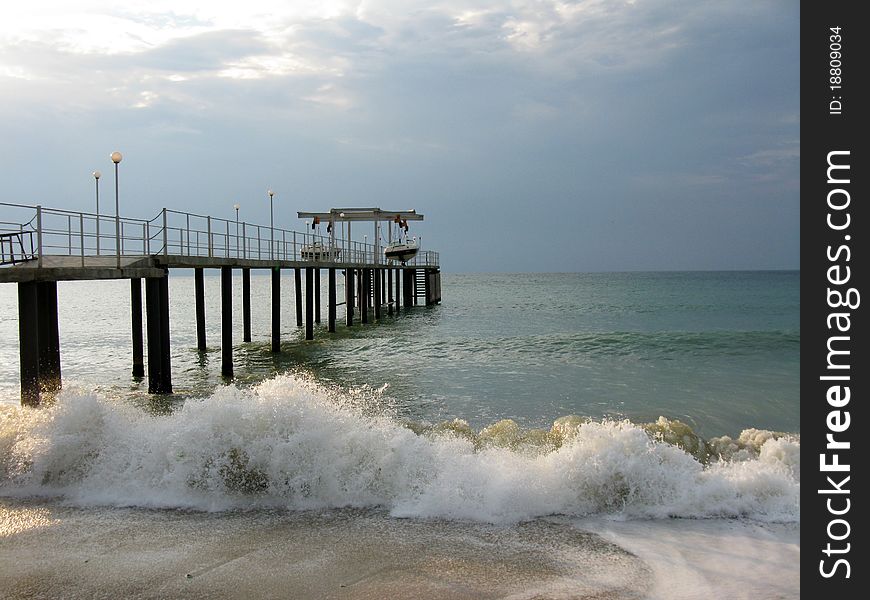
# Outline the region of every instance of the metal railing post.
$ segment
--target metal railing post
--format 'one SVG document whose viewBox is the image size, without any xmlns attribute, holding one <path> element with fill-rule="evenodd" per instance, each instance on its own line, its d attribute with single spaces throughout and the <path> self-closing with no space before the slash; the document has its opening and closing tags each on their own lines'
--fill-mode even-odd
<svg viewBox="0 0 870 600">
<path fill-rule="evenodd" d="M 188 213 L 186 216 L 186 225 L 187 247 L 187 253 L 188 257 L 191 254 L 190 249 L 190 216 Z M 198 237 L 197 240 L 198 242 Z M 183 249 L 182 252 L 183 254 Z"/>
<path fill-rule="evenodd" d="M 84 220 L 83 213 L 79 213 L 80 217 L 80 235 L 81 257 L 81 264 L 83 268 L 85 265 L 85 245 L 84 224 Z"/>
<path fill-rule="evenodd" d="M 207 237 L 208 253 L 208 257 L 212 257 L 213 250 L 212 249 L 212 240 L 211 221 L 211 217 L 207 215 Z"/>
<path fill-rule="evenodd" d="M 72 254 L 72 226 L 71 215 L 68 215 L 68 252 L 71 257 Z"/>
<path fill-rule="evenodd" d="M 162 210 L 163 244 L 163 255 L 166 256 L 168 255 L 168 240 L 167 217 L 167 212 L 165 206 Z"/>
<path fill-rule="evenodd" d="M 246 225 L 245 221 L 242 224 L 242 246 L 243 258 L 247 258 L 246 253 L 247 248 Z"/>
<path fill-rule="evenodd" d="M 42 231 L 42 209 L 41 205 L 37 205 L 36 210 L 37 208 L 37 236 L 38 258 L 38 268 L 41 268 L 43 265 L 43 254 Z"/>
</svg>

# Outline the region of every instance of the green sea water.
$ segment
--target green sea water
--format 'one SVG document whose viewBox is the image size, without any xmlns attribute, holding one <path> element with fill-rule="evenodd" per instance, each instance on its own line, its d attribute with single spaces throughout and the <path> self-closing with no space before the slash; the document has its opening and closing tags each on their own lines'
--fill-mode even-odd
<svg viewBox="0 0 870 600">
<path fill-rule="evenodd" d="M 378 405 L 398 417 L 429 423 L 459 418 L 478 428 L 509 418 L 526 427 L 547 427 L 561 415 L 626 418 L 636 422 L 654 421 L 658 416 L 682 420 L 702 436 L 735 435 L 749 427 L 799 432 L 799 272 L 682 272 L 562 274 L 443 274 L 443 303 L 384 316 L 377 324 L 345 326 L 343 305 L 338 308 L 338 333 L 326 332 L 326 280 L 323 276 L 323 320 L 315 329 L 315 340 L 307 343 L 296 324 L 292 272 L 282 278 L 282 353 L 270 352 L 270 282 L 267 272 L 252 276 L 253 342 L 241 343 L 240 280 L 235 281 L 234 326 L 235 386 L 251 386 L 280 372 L 302 374 L 337 390 L 378 390 Z M 148 402 L 147 382 L 130 378 L 130 294 L 128 281 L 61 282 L 58 287 L 63 384 L 141 403 Z M 169 405 L 207 396 L 226 383 L 220 376 L 220 305 L 218 277 L 206 277 L 208 352 L 196 351 L 192 273 L 181 271 L 170 274 L 170 310 L 174 396 Z M 13 284 L 0 286 L 0 391 L 4 403 L 18 403 L 17 295 Z"/>
</svg>

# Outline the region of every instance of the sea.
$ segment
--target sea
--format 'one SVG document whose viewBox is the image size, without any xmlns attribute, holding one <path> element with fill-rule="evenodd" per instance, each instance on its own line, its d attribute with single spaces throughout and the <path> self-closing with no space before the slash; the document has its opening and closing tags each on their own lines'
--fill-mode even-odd
<svg viewBox="0 0 870 600">
<path fill-rule="evenodd" d="M 799 598 L 800 452 L 800 272 L 792 271 L 442 274 L 442 303 L 383 313 L 377 323 L 346 325 L 341 305 L 335 334 L 326 330 L 326 277 L 321 284 L 323 314 L 312 342 L 296 324 L 292 272 L 281 277 L 281 353 L 272 353 L 269 272 L 252 272 L 252 342 L 242 343 L 241 276 L 234 281 L 234 379 L 221 378 L 220 278 L 205 277 L 207 352 L 196 350 L 193 273 L 181 270 L 169 274 L 173 395 L 149 396 L 146 381 L 131 377 L 130 285 L 127 281 L 59 282 L 58 294 L 63 390 L 37 410 L 19 406 L 17 291 L 13 284 L 0 285 L 0 565 L 0 595 L 94 597 L 116 591 L 127 597 L 277 597 L 600 598 Z"/>
</svg>

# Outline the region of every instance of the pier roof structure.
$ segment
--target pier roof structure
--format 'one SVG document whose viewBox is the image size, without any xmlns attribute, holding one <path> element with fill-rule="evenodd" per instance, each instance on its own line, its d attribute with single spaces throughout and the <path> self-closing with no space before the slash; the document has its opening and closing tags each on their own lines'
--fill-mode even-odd
<svg viewBox="0 0 870 600">
<path fill-rule="evenodd" d="M 300 219 L 317 218 L 323 221 L 344 222 L 361 221 L 376 222 L 391 221 L 397 218 L 406 221 L 420 221 L 424 220 L 424 215 L 417 213 L 415 209 L 394 211 L 378 208 L 333 208 L 326 212 L 312 212 L 300 211 L 296 213 Z"/>
</svg>

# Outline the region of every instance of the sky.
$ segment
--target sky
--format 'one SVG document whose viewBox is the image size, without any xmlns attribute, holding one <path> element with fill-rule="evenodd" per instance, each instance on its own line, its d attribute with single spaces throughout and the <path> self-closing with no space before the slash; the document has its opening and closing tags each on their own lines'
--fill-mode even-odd
<svg viewBox="0 0 870 600">
<path fill-rule="evenodd" d="M 151 218 L 163 207 L 233 219 L 235 202 L 244 221 L 269 224 L 268 188 L 273 189 L 276 226 L 303 229 L 296 212 L 352 206 L 418 210 L 426 221 L 410 225 L 426 249 L 439 251 L 445 272 L 799 269 L 799 3 L 794 0 L 511 0 L 474 2 L 457 0 L 259 1 L 238 2 L 34 0 L 0 6 L 0 201 L 93 211 L 95 168 L 104 172 L 102 194 L 110 194 L 111 151 L 121 151 L 120 198 L 122 215 Z"/>
</svg>

